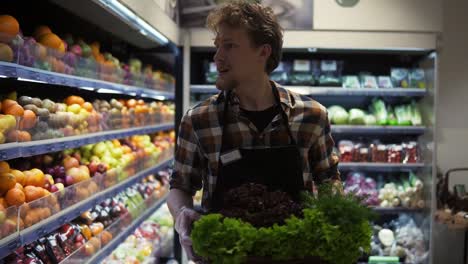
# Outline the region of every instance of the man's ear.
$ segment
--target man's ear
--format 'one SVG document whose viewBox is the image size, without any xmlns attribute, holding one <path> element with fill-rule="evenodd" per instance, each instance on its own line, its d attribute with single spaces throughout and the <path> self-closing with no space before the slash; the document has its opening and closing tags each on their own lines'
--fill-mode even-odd
<svg viewBox="0 0 468 264">
<path fill-rule="evenodd" d="M 265 61 L 267 61 L 270 56 L 272 52 L 272 49 L 270 44 L 263 44 L 262 46 L 261 44 L 260 51 L 260 57 L 264 58 Z"/>
</svg>

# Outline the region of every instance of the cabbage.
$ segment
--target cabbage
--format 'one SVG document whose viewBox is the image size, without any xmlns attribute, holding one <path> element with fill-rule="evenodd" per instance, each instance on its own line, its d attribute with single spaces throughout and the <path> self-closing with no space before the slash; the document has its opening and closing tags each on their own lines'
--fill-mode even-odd
<svg viewBox="0 0 468 264">
<path fill-rule="evenodd" d="M 348 117 L 349 119 L 348 113 L 344 108 L 340 106 L 335 105 L 328 108 L 329 118 L 333 124 L 343 125 L 348 123 Z"/>
<path fill-rule="evenodd" d="M 349 110 L 349 118 L 348 120 L 350 124 L 359 125 L 364 125 L 365 123 L 365 117 L 366 115 L 364 111 L 360 109 L 354 108 Z"/>
<path fill-rule="evenodd" d="M 365 116 L 364 120 L 366 125 L 375 125 L 377 124 L 377 120 L 376 120 L 375 116 L 374 116 L 370 114 L 369 114 Z"/>
</svg>

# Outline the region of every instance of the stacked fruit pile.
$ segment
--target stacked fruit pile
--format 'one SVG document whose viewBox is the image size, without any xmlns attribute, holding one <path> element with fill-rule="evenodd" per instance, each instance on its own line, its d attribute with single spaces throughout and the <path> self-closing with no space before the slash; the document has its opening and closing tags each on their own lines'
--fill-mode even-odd
<svg viewBox="0 0 468 264">
<path fill-rule="evenodd" d="M 148 201 L 151 196 L 153 201 L 158 199 L 168 190 L 164 185 L 164 181 L 159 179 L 153 175 L 150 175 L 141 182 L 120 193 L 116 196 L 105 200 L 82 214 L 72 222 L 63 225 L 59 229 L 32 243 L 23 247 L 17 249 L 7 257 L 5 263 L 58 263 L 69 257 L 76 260 L 93 255 L 109 242 L 138 215 L 138 209 L 143 208 L 144 200 Z"/>
<path fill-rule="evenodd" d="M 158 124 L 164 122 L 171 122 L 174 117 L 174 105 L 160 102 L 147 103 L 142 100 L 129 99 L 123 100 L 111 99 L 110 103 L 103 100 L 97 100 L 92 104 L 86 101 L 82 97 L 74 95 L 69 96 L 61 102 L 55 102 L 47 98 L 41 99 L 36 97 L 24 96 L 17 97 L 16 91 L 4 96 L 0 104 L 0 143 L 11 142 L 24 142 L 34 140 L 39 140 L 91 133 L 111 129 L 116 129 Z"/>
<path fill-rule="evenodd" d="M 162 247 L 164 242 L 169 240 L 172 235 L 173 220 L 171 215 L 167 206 L 163 206 L 157 211 L 147 220 L 142 223 L 140 227 L 121 244 L 112 253 L 103 263 L 115 264 L 124 263 L 146 263 L 146 261 L 151 261 L 149 256 L 156 254 L 155 249 Z"/>
<path fill-rule="evenodd" d="M 62 39 L 47 26 L 43 25 L 37 27 L 34 32 L 32 37 L 24 37 L 21 32 L 19 23 L 15 18 L 9 15 L 0 15 L 0 60 L 10 62 L 15 61 L 22 65 L 66 74 L 99 79 L 107 81 L 122 83 L 130 85 L 137 85 L 159 90 L 165 90 L 172 89 L 175 81 L 171 75 L 158 71 L 153 71 L 152 65 L 146 65 L 143 69 L 141 60 L 134 58 L 130 59 L 127 64 L 121 62 L 109 52 L 101 52 L 100 42 L 87 43 L 81 38 L 75 38 L 69 34 L 65 35 Z"/>
<path fill-rule="evenodd" d="M 107 188 L 145 168 L 156 165 L 162 156 L 171 151 L 174 144 L 173 131 L 166 134 L 161 133 L 152 138 L 148 136 L 136 136 L 126 139 L 106 141 L 60 152 L 40 155 L 29 158 L 21 158 L 8 161 L 0 161 L 0 228 L 0 237 L 4 237 L 15 231 L 18 225 L 21 229 L 32 225 L 60 211 L 62 207 L 70 206 L 93 195 L 103 188 Z M 12 209 L 22 207 L 19 219 L 17 211 Z M 153 142 L 163 141 L 157 144 Z"/>
</svg>

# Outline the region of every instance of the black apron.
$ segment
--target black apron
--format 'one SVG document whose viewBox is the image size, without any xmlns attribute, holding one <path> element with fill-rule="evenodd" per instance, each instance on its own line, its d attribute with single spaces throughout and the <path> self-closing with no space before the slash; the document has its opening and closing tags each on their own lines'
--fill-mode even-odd
<svg viewBox="0 0 468 264">
<path fill-rule="evenodd" d="M 228 114 L 228 102 L 230 95 L 228 91 L 225 100 L 224 112 L 219 114 L 219 120 L 222 127 L 222 140 L 220 154 L 220 158 L 217 163 L 219 167 L 216 185 L 212 201 L 212 209 L 216 212 L 223 208 L 223 194 L 230 190 L 246 183 L 259 183 L 267 186 L 270 191 L 279 190 L 286 192 L 296 201 L 299 197 L 300 191 L 304 189 L 302 162 L 299 149 L 297 146 L 290 129 L 287 116 L 281 106 L 277 89 L 274 86 L 273 91 L 275 97 L 276 103 L 279 108 L 283 122 L 286 126 L 290 140 L 290 144 L 285 146 L 278 146 L 262 148 L 247 149 L 243 148 L 231 150 L 226 150 L 224 142 L 227 137 L 226 129 L 227 125 L 225 124 Z"/>
</svg>

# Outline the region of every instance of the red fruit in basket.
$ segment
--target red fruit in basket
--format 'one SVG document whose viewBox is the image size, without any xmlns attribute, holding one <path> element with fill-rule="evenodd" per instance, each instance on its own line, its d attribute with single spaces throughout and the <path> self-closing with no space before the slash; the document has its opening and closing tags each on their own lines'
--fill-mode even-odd
<svg viewBox="0 0 468 264">
<path fill-rule="evenodd" d="M 78 56 L 82 56 L 82 50 L 80 46 L 76 44 L 72 46 L 71 45 L 70 50 L 71 52 Z"/>
<path fill-rule="evenodd" d="M 85 242 L 75 242 L 75 249 L 78 249 L 82 247 L 84 243 Z"/>
<path fill-rule="evenodd" d="M 72 158 L 73 156 L 76 160 L 77 159 L 78 162 L 81 163 L 81 154 L 78 152 L 76 152 L 72 154 Z"/>
<path fill-rule="evenodd" d="M 84 238 L 82 234 L 78 234 L 75 238 L 75 243 L 84 243 Z"/>
<path fill-rule="evenodd" d="M 107 166 L 105 164 L 101 163 L 99 163 L 97 169 L 97 171 L 101 173 L 105 173 L 107 170 Z"/>
<path fill-rule="evenodd" d="M 88 167 L 90 174 L 90 175 L 94 175 L 98 170 L 98 164 L 96 162 L 92 161 L 89 165 L 88 163 Z"/>
<path fill-rule="evenodd" d="M 52 193 L 59 191 L 58 187 L 54 184 L 55 185 L 51 185 L 48 190 Z"/>
<path fill-rule="evenodd" d="M 63 178 L 55 178 L 55 183 L 58 184 L 59 183 L 64 184 L 65 182 Z"/>
</svg>

